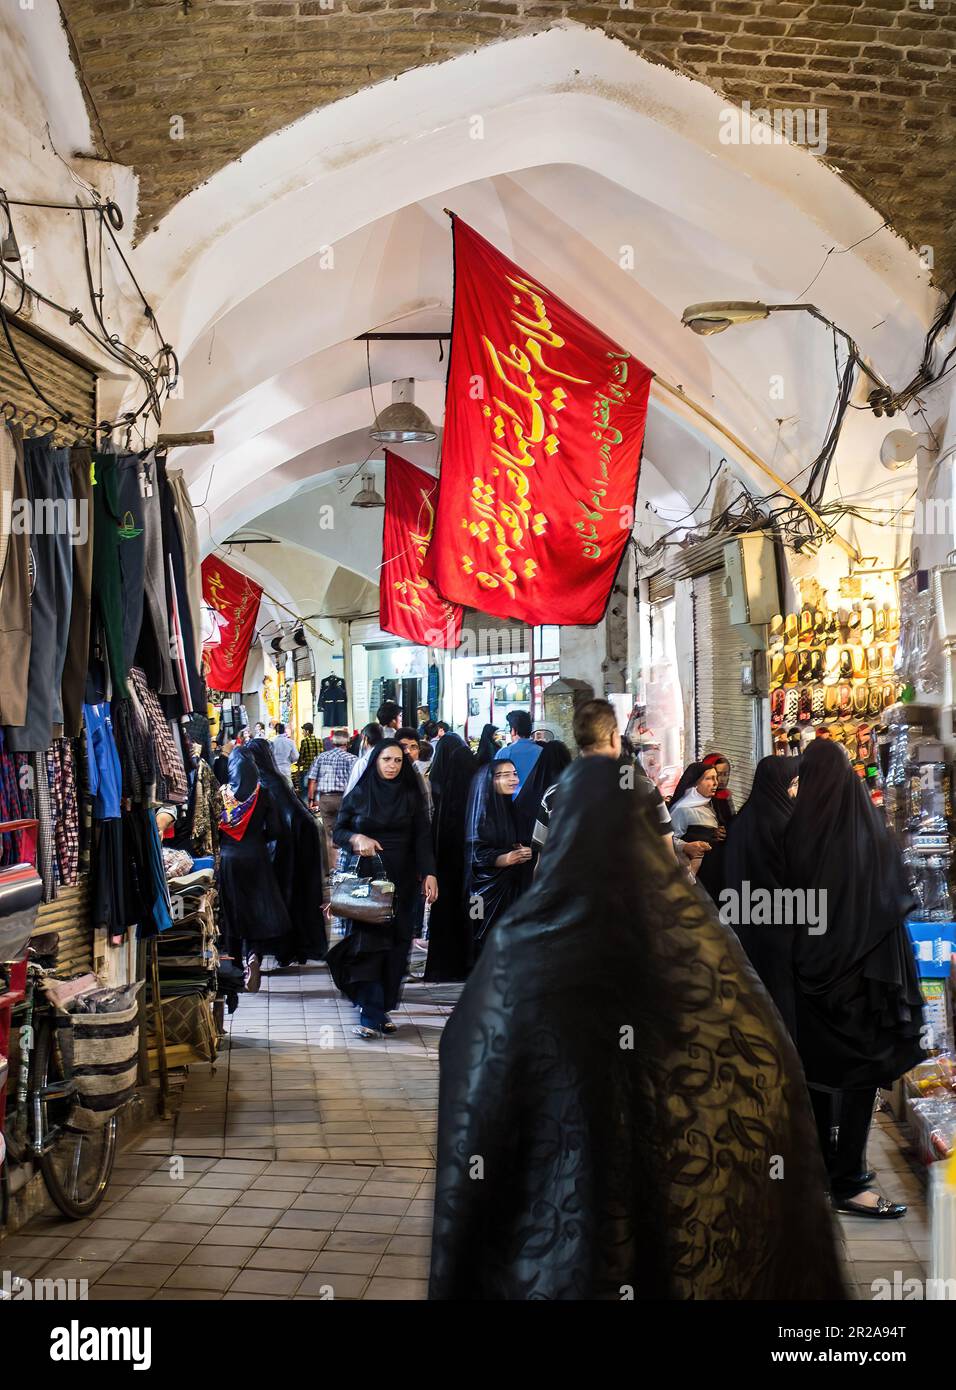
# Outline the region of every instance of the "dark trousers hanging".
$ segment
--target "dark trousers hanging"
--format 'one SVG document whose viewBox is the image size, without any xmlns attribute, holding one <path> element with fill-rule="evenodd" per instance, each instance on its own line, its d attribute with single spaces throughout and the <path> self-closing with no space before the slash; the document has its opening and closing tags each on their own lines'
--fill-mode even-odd
<svg viewBox="0 0 956 1390">
<path fill-rule="evenodd" d="M 822 1091 L 811 1087 L 810 1092 L 821 1148 L 826 1164 L 832 1195 L 838 1203 L 851 1199 L 867 1188 L 862 1176 L 866 1170 L 865 1151 L 876 1098 L 876 1088 L 846 1090 L 837 1092 Z"/>
</svg>

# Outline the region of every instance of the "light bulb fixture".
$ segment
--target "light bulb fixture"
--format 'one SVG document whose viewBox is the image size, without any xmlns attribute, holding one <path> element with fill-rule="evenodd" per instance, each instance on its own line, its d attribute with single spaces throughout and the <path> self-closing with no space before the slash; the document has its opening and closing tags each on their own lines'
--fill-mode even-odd
<svg viewBox="0 0 956 1390">
<path fill-rule="evenodd" d="M 11 224 L 8 230 L 0 242 L 0 258 L 5 262 L 12 263 L 21 262 L 21 256 L 16 237 Z"/>
<path fill-rule="evenodd" d="M 694 304 L 684 309 L 681 323 L 699 335 L 707 336 L 721 332 L 735 324 L 751 322 L 767 318 L 772 308 L 760 302 L 729 301 L 715 301 Z"/>
<path fill-rule="evenodd" d="M 414 378 L 392 381 L 392 403 L 377 415 L 371 434 L 372 438 L 382 443 L 393 444 L 426 443 L 437 439 L 437 432 L 425 411 L 414 403 Z M 381 503 L 368 502 L 363 504 L 353 503 L 353 505 L 385 505 Z"/>
<path fill-rule="evenodd" d="M 929 435 L 920 435 L 907 429 L 896 429 L 890 431 L 884 439 L 880 449 L 880 462 L 889 472 L 895 472 L 905 467 L 916 459 L 918 448 L 926 446 Z"/>
<path fill-rule="evenodd" d="M 360 490 L 351 501 L 350 506 L 366 509 L 385 507 L 385 500 L 376 489 L 374 475 L 370 472 L 362 473 Z"/>
</svg>

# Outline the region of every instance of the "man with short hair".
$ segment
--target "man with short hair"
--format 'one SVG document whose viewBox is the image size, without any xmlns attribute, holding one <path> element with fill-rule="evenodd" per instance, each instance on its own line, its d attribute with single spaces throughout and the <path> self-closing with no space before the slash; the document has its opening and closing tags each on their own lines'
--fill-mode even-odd
<svg viewBox="0 0 956 1390">
<path fill-rule="evenodd" d="M 639 765 L 626 762 L 622 756 L 622 741 L 615 710 L 608 700 L 594 699 L 579 706 L 573 715 L 572 732 L 581 757 L 602 756 L 615 759 L 624 768 L 632 770 L 634 787 L 650 797 L 660 833 L 670 847 L 680 867 L 686 867 L 684 851 L 698 853 L 699 845 L 674 840 L 670 817 L 659 790 Z M 546 841 L 559 783 L 545 790 L 537 816 L 532 843 L 540 852 Z"/>
<path fill-rule="evenodd" d="M 308 774 L 308 801 L 311 808 L 320 812 L 328 848 L 328 862 L 330 870 L 337 860 L 332 838 L 336 819 L 352 771 L 357 761 L 356 756 L 346 750 L 349 737 L 347 729 L 338 729 L 332 731 L 333 749 L 319 753 L 314 760 Z"/>
<path fill-rule="evenodd" d="M 272 742 L 272 749 L 278 771 L 288 783 L 292 786 L 292 766 L 298 761 L 298 751 L 294 742 L 286 733 L 285 725 L 280 722 L 276 722 L 276 736 Z"/>
<path fill-rule="evenodd" d="M 379 707 L 376 713 L 376 720 L 381 727 L 385 738 L 394 737 L 394 731 L 399 727 L 401 720 L 401 709 L 397 703 L 386 699 Z"/>
<path fill-rule="evenodd" d="M 395 737 L 402 747 L 407 757 L 415 768 L 424 799 L 429 821 L 431 822 L 433 814 L 433 806 L 431 789 L 427 779 L 417 765 L 420 751 L 420 742 L 416 730 L 410 727 L 399 727 L 396 732 Z"/>
<path fill-rule="evenodd" d="M 417 731 L 419 738 L 427 737 L 426 727 L 432 720 L 431 711 L 427 705 L 419 705 L 417 712 L 419 721 Z"/>
<path fill-rule="evenodd" d="M 323 750 L 321 741 L 314 735 L 314 725 L 308 722 L 302 725 L 303 735 L 300 741 L 298 759 L 296 767 L 296 777 L 300 798 L 309 805 L 308 786 L 308 781 L 310 770 L 317 758 Z"/>
<path fill-rule="evenodd" d="M 429 735 L 430 738 L 440 738 L 450 731 L 450 725 L 444 721 L 434 721 L 434 733 Z"/>
<path fill-rule="evenodd" d="M 511 742 L 496 753 L 496 760 L 509 760 L 514 763 L 519 781 L 514 793 L 515 797 L 519 794 L 522 784 L 530 773 L 541 753 L 541 745 L 532 741 L 532 718 L 526 710 L 517 709 L 509 712 L 506 717 L 511 733 Z"/>
</svg>

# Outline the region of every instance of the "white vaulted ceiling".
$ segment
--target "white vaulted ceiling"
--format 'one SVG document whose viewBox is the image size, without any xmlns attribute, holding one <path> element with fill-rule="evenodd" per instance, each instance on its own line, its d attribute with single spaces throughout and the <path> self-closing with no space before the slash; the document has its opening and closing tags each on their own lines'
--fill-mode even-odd
<svg viewBox="0 0 956 1390">
<path fill-rule="evenodd" d="M 866 203 L 805 149 L 720 144 L 721 98 L 709 89 L 644 61 L 598 32 L 570 26 L 498 45 L 361 92 L 271 137 L 177 205 L 136 251 L 136 266 L 160 312 L 165 335 L 182 349 L 182 397 L 169 403 L 163 425 L 168 431 L 215 429 L 216 443 L 181 453 L 206 549 L 250 525 L 374 580 L 380 555 L 381 514 L 348 507 L 359 482 L 342 487 L 374 447 L 367 434 L 375 411 L 388 403 L 392 378 L 415 376 L 418 401 L 440 427 L 446 364 L 434 342 L 370 345 L 371 399 L 363 330 L 447 330 L 453 301 L 449 207 L 661 375 L 682 386 L 786 479 L 800 479 L 826 432 L 835 396 L 833 348 L 825 328 L 804 315 L 784 315 L 710 339 L 696 338 L 679 323 L 684 305 L 703 299 L 811 300 L 855 337 L 882 375 L 899 385 L 914 372 L 934 302 L 927 271 Z M 676 417 L 666 400 L 654 398 L 649 418 L 640 500 L 669 518 L 690 510 L 723 456 L 758 494 L 770 488 L 721 436 Z M 882 482 L 878 450 L 887 424 L 853 411 L 839 457 L 839 482 L 849 494 Z M 414 462 L 437 472 L 439 445 L 401 449 Z M 330 504 L 335 524 L 321 530 L 318 508 Z M 770 388 L 774 376 L 783 380 L 782 400 Z M 256 557 L 267 567 L 273 546 Z"/>
</svg>

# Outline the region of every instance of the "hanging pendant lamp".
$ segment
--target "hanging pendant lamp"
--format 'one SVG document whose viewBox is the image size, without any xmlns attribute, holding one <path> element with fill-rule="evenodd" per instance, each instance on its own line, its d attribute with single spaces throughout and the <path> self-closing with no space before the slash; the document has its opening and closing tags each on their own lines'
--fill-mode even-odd
<svg viewBox="0 0 956 1390">
<path fill-rule="evenodd" d="M 414 403 L 414 378 L 392 381 L 392 403 L 378 414 L 371 434 L 372 438 L 382 443 L 391 444 L 426 443 L 437 439 L 437 431 L 424 410 Z M 378 505 L 370 502 L 363 505 Z"/>
</svg>

